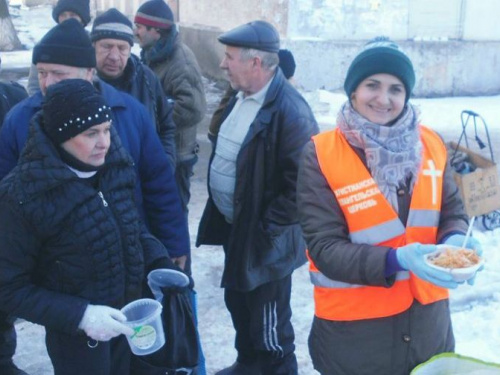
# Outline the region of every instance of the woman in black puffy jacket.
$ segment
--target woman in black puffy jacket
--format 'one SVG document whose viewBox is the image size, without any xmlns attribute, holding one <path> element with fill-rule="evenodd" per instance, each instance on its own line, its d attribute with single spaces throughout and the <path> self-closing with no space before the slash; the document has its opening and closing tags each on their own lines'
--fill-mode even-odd
<svg viewBox="0 0 500 375">
<path fill-rule="evenodd" d="M 125 316 L 118 310 L 128 303 L 141 297 L 145 270 L 169 264 L 167 252 L 161 243 L 145 231 L 134 202 L 135 174 L 132 159 L 122 146 L 112 124 L 112 114 L 102 98 L 88 81 L 80 80 L 64 80 L 48 88 L 43 108 L 32 120 L 29 139 L 17 166 L 0 184 L 0 305 L 7 313 L 45 326 L 47 348 L 56 374 L 129 374 L 130 352 L 124 334 L 133 334 L 132 330 L 124 324 Z"/>
</svg>

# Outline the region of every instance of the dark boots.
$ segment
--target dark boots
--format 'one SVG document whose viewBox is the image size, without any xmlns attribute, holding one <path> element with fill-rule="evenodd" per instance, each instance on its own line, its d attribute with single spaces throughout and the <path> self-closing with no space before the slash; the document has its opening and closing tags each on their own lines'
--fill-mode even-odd
<svg viewBox="0 0 500 375">
<path fill-rule="evenodd" d="M 260 375 L 261 373 L 259 368 L 258 363 L 250 364 L 244 364 L 236 361 L 234 364 L 227 368 L 221 370 L 215 373 L 215 375 Z"/>
</svg>

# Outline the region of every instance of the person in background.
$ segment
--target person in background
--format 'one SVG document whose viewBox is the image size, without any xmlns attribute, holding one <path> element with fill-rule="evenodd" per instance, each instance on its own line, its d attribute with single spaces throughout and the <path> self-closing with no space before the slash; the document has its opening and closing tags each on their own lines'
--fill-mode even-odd
<svg viewBox="0 0 500 375">
<path fill-rule="evenodd" d="M 134 33 L 141 48 L 141 60 L 156 74 L 162 85 L 164 92 L 173 102 L 173 117 L 176 128 L 175 140 L 176 158 L 175 178 L 186 220 L 188 220 L 188 204 L 190 200 L 190 182 L 193 175 L 193 169 L 198 159 L 199 146 L 196 139 L 198 124 L 203 120 L 206 110 L 206 101 L 201 71 L 195 56 L 188 46 L 181 41 L 177 26 L 174 21 L 173 12 L 164 0 L 150 0 L 145 2 L 138 8 L 134 18 L 135 28 Z M 187 272 L 191 274 L 191 257 L 188 255 L 174 260 L 177 265 Z M 198 371 L 199 375 L 205 375 L 205 362 L 202 349 L 200 344 L 200 359 Z M 196 295 L 192 294 L 192 301 L 195 314 L 197 309 Z"/>
<path fill-rule="evenodd" d="M 10 109 L 16 104 L 26 98 L 28 95 L 25 88 L 21 85 L 16 82 L 12 81 L 8 82 L 4 81 L 0 81 L 0 127 L 2 126 L 5 116 Z M 1 57 L 0 59 L 0 71 L 1 69 Z"/>
<path fill-rule="evenodd" d="M 228 104 L 230 100 L 237 92 L 229 85 L 225 93 L 220 102 L 218 107 L 213 114 L 209 125 L 208 134 L 209 139 L 213 140 L 218 132 L 221 124 L 221 119 Z M 293 77 L 295 73 L 296 65 L 295 60 L 293 55 L 290 50 L 284 49 L 280 49 L 278 53 L 279 61 L 279 67 L 287 80 L 293 85 Z"/>
<path fill-rule="evenodd" d="M 176 166 L 176 150 L 175 139 L 176 127 L 172 119 L 173 109 L 172 101 L 165 95 L 159 79 L 151 69 L 140 61 L 135 55 L 131 54 L 131 47 L 133 43 L 133 33 L 132 24 L 127 17 L 113 7 L 95 19 L 90 36 L 96 51 L 96 68 L 99 78 L 118 89 L 129 93 L 145 105 L 155 122 L 157 131 L 174 170 Z M 190 273 L 190 264 L 185 268 L 186 257 L 177 258 L 172 255 L 172 260 L 179 265 L 183 265 L 187 272 Z M 187 226 L 187 214 L 185 217 Z"/>
<path fill-rule="evenodd" d="M 292 314 L 290 304 L 292 272 L 305 262 L 305 246 L 298 221 L 295 196 L 299 157 L 303 147 L 312 136 L 318 132 L 318 126 L 311 110 L 304 98 L 287 81 L 278 66 L 279 34 L 272 25 L 264 21 L 253 21 L 222 34 L 218 39 L 225 47 L 225 56 L 220 66 L 227 74 L 232 87 L 236 92 L 231 99 L 214 136 L 214 146 L 208 169 L 208 201 L 200 221 L 197 245 L 222 245 L 225 253 L 225 261 L 221 284 L 224 289 L 224 296 L 236 333 L 235 346 L 238 357 L 233 365 L 216 373 L 220 375 L 297 374 L 293 327 L 290 320 Z"/>
<path fill-rule="evenodd" d="M 287 49 L 280 49 L 278 53 L 279 61 L 279 66 L 283 73 L 285 77 L 289 82 L 293 84 L 294 77 L 296 68 L 296 64 L 295 59 L 291 51 Z"/>
<path fill-rule="evenodd" d="M 137 176 L 135 192 L 135 202 L 146 225 L 153 235 L 161 241 L 172 257 L 182 257 L 189 253 L 189 238 L 185 216 L 182 211 L 173 171 L 145 107 L 132 97 L 115 89 L 99 79 L 93 80 L 93 70 L 96 64 L 96 56 L 89 37 L 79 22 L 72 18 L 57 25 L 46 33 L 33 50 L 33 63 L 37 66 L 41 91 L 18 103 L 7 115 L 0 131 L 0 178 L 5 177 L 16 165 L 28 138 L 30 120 L 41 108 L 48 87 L 62 80 L 76 78 L 84 79 L 92 83 L 105 99 L 111 109 L 114 127 L 119 135 L 124 148 L 129 152 L 132 157 Z M 15 333 L 13 324 L 0 324 L 3 336 L 12 338 L 10 347 L 15 350 Z"/>
<path fill-rule="evenodd" d="M 15 352 L 16 342 L 16 338 L 15 333 L 12 329 L 13 323 L 13 318 L 11 318 L 5 313 L 0 310 L 0 374 L 9 375 L 22 375 L 27 373 L 17 368 L 12 359 Z M 28 97 L 28 95 L 24 87 L 15 82 L 8 82 L 0 81 L 0 128 L 3 123 L 6 114 L 14 105 Z M 0 60 L 0 67 L 1 65 L 1 58 Z"/>
<path fill-rule="evenodd" d="M 52 11 L 52 17 L 57 24 L 58 24 L 70 18 L 74 18 L 85 27 L 89 24 L 91 20 L 89 0 L 58 0 Z M 28 79 L 27 90 L 30 96 L 40 91 L 37 68 L 32 63 L 30 70 Z"/>
<path fill-rule="evenodd" d="M 109 375 L 128 374 L 131 354 L 125 335 L 134 335 L 134 330 L 124 324 L 126 317 L 119 311 L 124 305 L 141 297 L 143 281 L 149 269 L 161 263 L 163 267 L 177 268 L 172 263 L 164 246 L 147 232 L 134 202 L 136 176 L 132 159 L 121 143 L 113 125 L 111 109 L 89 81 L 78 79 L 67 79 L 48 87 L 42 109 L 31 121 L 31 132 L 18 164 L 0 184 L 0 304 L 8 313 L 44 326 L 46 330 L 46 346 L 56 375 L 71 374 L 96 374 Z"/>
<path fill-rule="evenodd" d="M 184 211 L 188 215 L 188 205 L 190 198 L 190 180 L 193 174 L 193 168 L 198 159 L 197 155 L 199 147 L 196 138 L 198 124 L 203 120 L 206 109 L 206 101 L 200 68 L 192 51 L 185 44 L 181 42 L 171 8 L 162 0 L 150 0 L 143 3 L 138 9 L 134 17 L 135 33 L 141 48 L 141 60 L 152 69 L 162 83 L 165 94 L 174 101 L 174 110 L 173 117 L 176 128 L 176 150 L 177 154 L 176 179 Z M 181 267 L 190 267 L 180 262 Z"/>
<path fill-rule="evenodd" d="M 140 62 L 139 58 L 130 52 L 134 42 L 133 26 L 130 20 L 115 8 L 111 8 L 94 19 L 90 36 L 96 51 L 96 68 L 98 76 L 104 81 L 117 89 L 128 93 L 141 102 L 147 109 L 152 118 L 164 149 L 168 156 L 173 169 L 175 169 L 175 125 L 172 118 L 173 106 L 164 93 L 161 84 L 156 76 L 147 66 Z"/>
<path fill-rule="evenodd" d="M 454 351 L 454 339 L 450 316 L 448 289 L 458 286 L 449 273 L 434 269 L 425 263 L 423 256 L 436 250 L 436 243 L 462 246 L 469 223 L 447 157 L 446 148 L 441 138 L 430 129 L 419 123 L 420 112 L 408 101 L 415 83 L 415 74 L 411 61 L 395 43 L 383 36 L 369 42 L 351 63 L 343 85 L 348 99 L 338 113 L 336 129 L 317 135 L 304 148 L 297 184 L 297 200 L 300 222 L 308 246 L 311 280 L 314 285 L 315 314 L 309 338 L 309 348 L 314 368 L 322 374 L 391 374 L 398 375 L 409 374 L 414 367 L 437 354 Z M 480 251 L 480 243 L 471 237 L 467 246 Z"/>
</svg>

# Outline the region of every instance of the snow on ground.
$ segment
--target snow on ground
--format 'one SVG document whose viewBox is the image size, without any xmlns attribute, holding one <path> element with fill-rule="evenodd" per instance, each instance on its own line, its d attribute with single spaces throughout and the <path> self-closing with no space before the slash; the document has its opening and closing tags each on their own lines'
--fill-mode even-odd
<svg viewBox="0 0 500 375">
<path fill-rule="evenodd" d="M 477 220 L 473 234 L 482 242 L 486 261 L 484 270 L 479 274 L 473 287 L 465 285 L 451 292 L 452 318 L 455 332 L 457 353 L 500 364 L 500 229 L 486 231 L 481 226 L 481 221 Z M 219 287 L 224 261 L 222 249 L 214 246 L 203 246 L 197 249 L 193 247 L 193 270 L 198 294 L 199 312 L 199 329 L 207 361 L 208 374 L 212 374 L 216 371 L 231 364 L 235 358 L 235 352 L 233 348 L 234 334 L 230 318 L 223 301 L 223 291 Z M 474 110 L 483 116 L 489 128 L 496 159 L 500 157 L 500 96 L 482 97 L 424 99 L 415 99 L 411 101 L 422 109 L 422 122 L 436 130 L 448 141 L 456 141 L 460 135 L 461 129 L 460 112 L 465 109 Z M 296 333 L 297 354 L 300 374 L 307 375 L 314 374 L 307 347 L 307 339 L 313 314 L 312 288 L 309 281 L 307 269 L 304 265 L 294 273 L 292 297 L 293 321 Z M 16 324 L 19 340 L 15 361 L 31 374 L 46 375 L 53 373 L 45 350 L 43 328 L 28 322 L 21 321 Z M 208 115 L 197 137 L 201 146 L 200 160 L 196 166 L 192 184 L 192 194 L 189 220 L 192 245 L 195 240 L 197 228 L 207 196 L 205 177 L 210 146 L 206 136 Z M 16 16 L 14 20 L 22 41 L 28 49 L 54 24 L 50 14 L 50 8 L 45 7 L 30 9 L 20 8 L 13 11 L 11 6 L 11 12 Z M 338 109 L 346 99 L 345 95 L 318 90 L 303 93 L 313 109 L 323 131 L 333 127 Z M 1 54 L 3 70 L 25 68 L 29 66 L 31 56 L 28 50 Z M 206 82 L 206 87 L 210 112 L 214 109 L 220 97 L 221 91 L 213 82 Z"/>
</svg>

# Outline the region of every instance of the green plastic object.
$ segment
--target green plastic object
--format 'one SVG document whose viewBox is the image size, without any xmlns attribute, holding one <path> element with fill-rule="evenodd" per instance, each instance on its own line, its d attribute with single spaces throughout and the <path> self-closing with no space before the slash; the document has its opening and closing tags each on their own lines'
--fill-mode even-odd
<svg viewBox="0 0 500 375">
<path fill-rule="evenodd" d="M 411 375 L 500 375 L 500 364 L 488 362 L 454 353 L 442 353 L 433 357 L 427 361 L 417 366 L 411 373 Z"/>
</svg>

